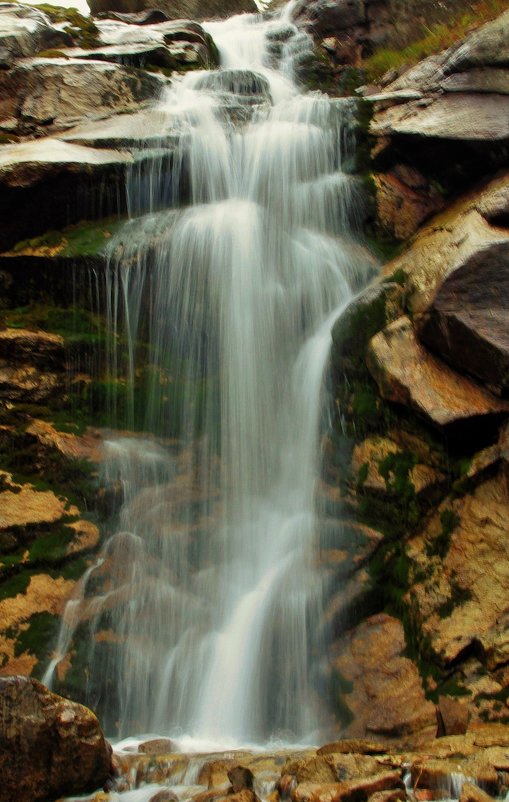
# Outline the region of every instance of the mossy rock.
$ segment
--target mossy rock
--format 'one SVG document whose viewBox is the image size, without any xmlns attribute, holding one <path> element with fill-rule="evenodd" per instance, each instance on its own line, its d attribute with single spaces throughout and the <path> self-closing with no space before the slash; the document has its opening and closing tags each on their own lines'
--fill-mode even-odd
<svg viewBox="0 0 509 802">
<path fill-rule="evenodd" d="M 121 218 L 112 217 L 97 221 L 82 221 L 59 231 L 51 230 L 37 237 L 19 242 L 10 250 L 9 255 L 53 256 L 70 259 L 78 257 L 91 256 L 103 253 L 111 237 L 122 228 L 125 221 Z"/>
<path fill-rule="evenodd" d="M 53 23 L 69 23 L 64 27 L 64 31 L 72 36 L 78 46 L 85 49 L 91 49 L 100 44 L 100 37 L 99 30 L 91 18 L 83 15 L 75 8 L 69 8 L 47 4 L 39 4 L 37 9 L 45 13 Z"/>
</svg>

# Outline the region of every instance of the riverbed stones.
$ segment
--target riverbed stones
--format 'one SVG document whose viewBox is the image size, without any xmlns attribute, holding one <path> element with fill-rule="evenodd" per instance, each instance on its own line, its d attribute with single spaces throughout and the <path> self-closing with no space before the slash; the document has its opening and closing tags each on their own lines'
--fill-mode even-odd
<svg viewBox="0 0 509 802">
<path fill-rule="evenodd" d="M 0 397 L 6 401 L 21 401 L 40 402 L 64 392 L 66 388 L 66 377 L 64 359 L 63 339 L 59 335 L 24 330 L 6 329 L 0 333 Z"/>
<path fill-rule="evenodd" d="M 93 790 L 104 783 L 109 776 L 111 761 L 111 748 L 104 738 L 97 720 L 93 713 L 86 708 L 51 692 L 35 679 L 23 677 L 0 678 L 0 707 L 2 748 L 0 754 L 2 781 L 0 788 L 0 802 L 12 802 L 15 798 L 30 802 Z"/>
</svg>

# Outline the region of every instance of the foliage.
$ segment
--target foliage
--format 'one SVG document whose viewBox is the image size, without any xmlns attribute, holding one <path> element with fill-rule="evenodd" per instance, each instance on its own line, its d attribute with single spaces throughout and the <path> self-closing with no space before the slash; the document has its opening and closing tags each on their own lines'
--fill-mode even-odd
<svg viewBox="0 0 509 802">
<path fill-rule="evenodd" d="M 451 46 L 465 37 L 469 32 L 497 16 L 509 7 L 509 0 L 480 0 L 476 2 L 453 3 L 448 7 L 445 20 L 436 21 L 437 15 L 436 11 L 440 4 L 413 0 L 393 0 L 394 4 L 402 6 L 399 18 L 415 21 L 408 32 L 403 31 L 398 42 L 396 32 L 393 46 L 378 49 L 363 62 L 367 80 L 374 81 L 380 79 L 386 72 L 412 66 L 418 62 Z"/>
</svg>

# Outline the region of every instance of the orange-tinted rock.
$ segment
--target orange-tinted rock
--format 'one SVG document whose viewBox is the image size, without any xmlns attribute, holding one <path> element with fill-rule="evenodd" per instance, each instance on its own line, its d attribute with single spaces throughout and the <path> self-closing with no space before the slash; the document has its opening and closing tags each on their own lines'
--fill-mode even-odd
<svg viewBox="0 0 509 802">
<path fill-rule="evenodd" d="M 0 797 L 1 802 L 20 800 L 27 802 L 90 791 L 104 784 L 109 775 L 111 766 L 111 748 L 105 740 L 96 717 L 86 708 L 52 693 L 38 681 L 24 677 L 0 678 L 0 730 L 1 734 L 0 767 L 1 774 Z"/>
<path fill-rule="evenodd" d="M 470 715 L 468 708 L 465 704 L 452 697 L 441 695 L 439 699 L 437 710 L 438 721 L 439 725 L 438 730 L 438 735 L 461 735 L 467 732 Z"/>
<path fill-rule="evenodd" d="M 139 752 L 150 755 L 156 755 L 169 754 L 176 751 L 174 744 L 169 738 L 159 738 L 146 741 L 139 744 L 138 749 Z"/>
<path fill-rule="evenodd" d="M 351 687 L 351 691 L 342 695 L 342 703 L 347 706 L 353 719 L 345 731 L 347 737 L 377 737 L 390 740 L 416 743 L 423 742 L 436 734 L 436 718 L 434 705 L 426 700 L 418 670 L 412 661 L 403 656 L 406 646 L 402 622 L 385 614 L 379 614 L 364 621 L 339 643 L 333 661 L 334 668 Z"/>
<path fill-rule="evenodd" d="M 417 340 L 410 319 L 402 317 L 375 336 L 368 345 L 367 364 L 383 398 L 409 407 L 437 426 L 445 427 L 475 419 L 500 417 L 509 414 L 509 404 L 497 399 L 480 386 L 454 371 L 424 348 Z"/>
<path fill-rule="evenodd" d="M 377 220 L 382 229 L 396 239 L 405 240 L 415 233 L 423 221 L 441 209 L 444 204 L 443 199 L 438 191 L 425 181 L 421 185 L 412 183 L 407 173 L 412 172 L 409 167 L 405 170 L 396 170 L 386 173 L 379 173 L 374 176 L 376 196 L 377 214 Z"/>
</svg>

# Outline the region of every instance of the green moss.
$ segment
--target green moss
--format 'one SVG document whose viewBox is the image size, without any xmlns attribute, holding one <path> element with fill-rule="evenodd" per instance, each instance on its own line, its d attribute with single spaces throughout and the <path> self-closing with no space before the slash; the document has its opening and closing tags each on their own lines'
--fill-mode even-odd
<svg viewBox="0 0 509 802">
<path fill-rule="evenodd" d="M 31 578 L 34 572 L 28 571 L 24 571 L 17 574 L 4 581 L 0 585 L 0 601 L 14 597 L 19 594 L 25 593 L 28 587 Z"/>
<path fill-rule="evenodd" d="M 441 529 L 438 535 L 430 542 L 426 543 L 426 552 L 428 556 L 439 556 L 442 560 L 446 556 L 450 546 L 451 535 L 461 520 L 452 509 L 444 509 L 440 515 Z"/>
<path fill-rule="evenodd" d="M 44 564 L 58 562 L 65 558 L 68 545 L 75 535 L 74 531 L 65 526 L 61 526 L 54 531 L 37 538 L 32 545 L 29 551 L 30 562 L 35 563 L 39 562 Z"/>
<path fill-rule="evenodd" d="M 384 279 L 384 283 L 395 283 L 399 285 L 405 287 L 408 277 L 406 273 L 403 268 L 397 268 L 390 276 Z"/>
<path fill-rule="evenodd" d="M 12 252 L 17 254 L 30 253 L 43 256 L 49 251 L 53 251 L 52 255 L 67 258 L 94 256 L 103 252 L 110 238 L 123 226 L 125 221 L 121 218 L 111 217 L 96 221 L 82 221 L 59 231 L 51 230 L 35 238 L 21 241 L 12 247 Z"/>
<path fill-rule="evenodd" d="M 470 589 L 462 587 L 458 584 L 455 574 L 453 573 L 450 584 L 451 592 L 450 598 L 448 600 L 438 607 L 437 612 L 441 619 L 449 618 L 455 609 L 472 599 L 472 593 Z"/>
<path fill-rule="evenodd" d="M 347 727 L 353 721 L 354 717 L 351 711 L 343 699 L 344 696 L 353 692 L 353 683 L 345 679 L 338 669 L 333 668 L 331 672 L 331 677 L 329 686 L 330 698 L 333 709 L 337 717 L 341 727 Z"/>
<path fill-rule="evenodd" d="M 357 489 L 361 491 L 368 477 L 369 465 L 366 461 L 360 468 L 358 473 L 357 480 Z"/>
<path fill-rule="evenodd" d="M 38 58 L 63 58 L 67 59 L 70 57 L 62 51 L 55 49 L 49 49 L 40 51 L 37 55 Z"/>
<path fill-rule="evenodd" d="M 28 628 L 18 634 L 14 649 L 15 657 L 27 652 L 41 660 L 49 657 L 52 643 L 58 632 L 59 628 L 60 620 L 58 616 L 47 612 L 40 612 L 32 615 L 28 621 Z"/>
<path fill-rule="evenodd" d="M 91 18 L 83 16 L 76 8 L 66 8 L 49 4 L 42 4 L 37 6 L 37 8 L 47 14 L 51 21 L 57 23 L 70 23 L 64 27 L 64 31 L 72 36 L 75 40 L 77 45 L 85 49 L 92 49 L 100 44 L 100 34 L 99 30 Z"/>
</svg>

